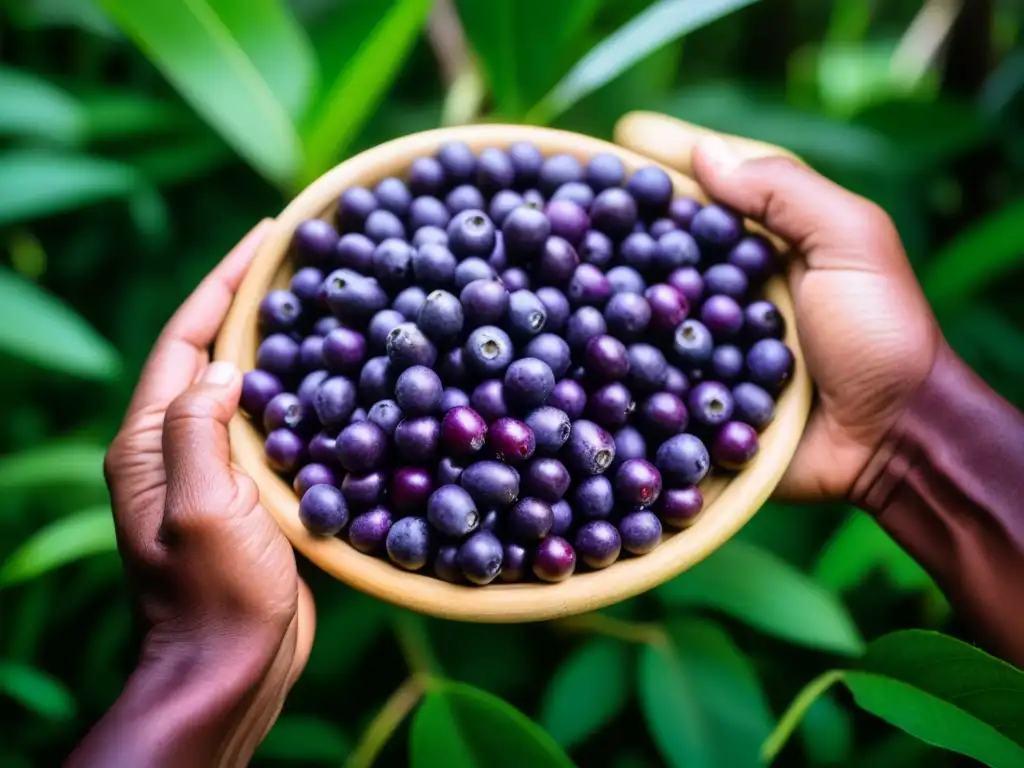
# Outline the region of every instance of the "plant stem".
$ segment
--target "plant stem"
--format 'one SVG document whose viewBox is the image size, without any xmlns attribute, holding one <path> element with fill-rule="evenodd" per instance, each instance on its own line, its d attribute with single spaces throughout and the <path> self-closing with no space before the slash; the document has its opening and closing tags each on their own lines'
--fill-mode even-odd
<svg viewBox="0 0 1024 768">
<path fill-rule="evenodd" d="M 816 700 L 822 695 L 834 684 L 842 679 L 845 673 L 843 670 L 831 670 L 814 679 L 803 688 L 793 700 L 789 707 L 780 719 L 776 727 L 762 745 L 760 754 L 762 762 L 767 766 L 771 763 L 786 744 L 793 731 L 797 728 L 806 713 Z"/>
<path fill-rule="evenodd" d="M 402 683 L 393 693 L 364 732 L 358 744 L 346 762 L 346 768 L 369 768 L 397 729 L 419 702 L 425 690 L 425 684 L 421 675 L 413 674 Z"/>
<path fill-rule="evenodd" d="M 670 642 L 664 629 L 655 624 L 631 622 L 615 618 L 599 613 L 590 613 L 558 620 L 554 623 L 559 627 L 573 631 L 590 632 L 614 638 L 628 642 L 658 646 L 664 646 Z"/>
<path fill-rule="evenodd" d="M 443 675 L 441 666 L 435 655 L 431 646 L 424 618 L 420 615 L 405 611 L 396 614 L 394 620 L 396 637 L 407 664 L 411 672 L 422 677 L 434 677 Z"/>
</svg>

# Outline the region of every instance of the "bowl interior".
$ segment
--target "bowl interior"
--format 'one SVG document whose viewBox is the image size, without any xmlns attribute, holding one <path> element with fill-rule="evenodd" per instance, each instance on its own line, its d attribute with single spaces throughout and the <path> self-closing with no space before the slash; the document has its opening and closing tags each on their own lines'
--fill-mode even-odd
<svg viewBox="0 0 1024 768">
<path fill-rule="evenodd" d="M 791 459 L 807 419 L 813 390 L 796 334 L 792 302 L 783 278 L 774 278 L 766 287 L 766 294 L 779 308 L 787 322 L 786 342 L 794 352 L 796 364 L 793 380 L 778 401 L 776 420 L 762 433 L 760 453 L 749 467 L 734 476 L 710 474 L 701 485 L 706 507 L 690 528 L 665 534 L 661 545 L 645 556 L 624 558 L 604 570 L 578 573 L 562 583 L 492 584 L 484 588 L 451 584 L 427 575 L 403 571 L 380 558 L 362 554 L 339 538 L 323 538 L 310 535 L 298 519 L 298 498 L 288 483 L 269 468 L 263 456 L 263 439 L 256 426 L 241 414 L 229 425 L 234 460 L 257 482 L 263 502 L 296 548 L 319 567 L 348 584 L 371 595 L 412 610 L 448 619 L 490 622 L 517 622 L 549 619 L 593 610 L 644 592 L 686 570 L 722 545 L 756 513 L 776 486 Z M 275 220 L 241 286 L 216 345 L 215 358 L 233 361 L 243 371 L 253 370 L 258 342 L 257 311 L 260 300 L 270 288 L 286 285 L 291 273 L 290 246 L 294 229 L 310 217 L 334 221 L 336 200 L 343 190 L 354 185 L 371 186 L 387 176 L 402 176 L 415 157 L 434 153 L 441 144 L 454 140 L 466 141 L 476 152 L 488 146 L 506 147 L 516 141 L 528 140 L 537 144 L 545 155 L 569 153 L 584 161 L 600 151 L 618 154 L 630 172 L 654 161 L 610 143 L 564 131 L 512 125 L 485 125 L 435 130 L 412 135 L 375 147 L 337 166 L 304 190 Z M 695 181 L 666 167 L 678 195 L 707 200 Z"/>
</svg>

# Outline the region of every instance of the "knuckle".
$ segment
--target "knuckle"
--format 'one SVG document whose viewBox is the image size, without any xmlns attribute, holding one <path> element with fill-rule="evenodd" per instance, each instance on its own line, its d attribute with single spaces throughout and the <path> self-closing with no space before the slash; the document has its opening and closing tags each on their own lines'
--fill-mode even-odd
<svg viewBox="0 0 1024 768">
<path fill-rule="evenodd" d="M 865 232 L 874 233 L 888 233 L 895 230 L 895 226 L 889 214 L 878 204 L 865 198 L 858 197 L 856 205 L 856 219 Z"/>
<path fill-rule="evenodd" d="M 215 398 L 205 393 L 187 392 L 174 399 L 168 408 L 165 417 L 165 427 L 173 427 L 192 422 L 216 419 L 220 411 L 220 402 Z"/>
</svg>

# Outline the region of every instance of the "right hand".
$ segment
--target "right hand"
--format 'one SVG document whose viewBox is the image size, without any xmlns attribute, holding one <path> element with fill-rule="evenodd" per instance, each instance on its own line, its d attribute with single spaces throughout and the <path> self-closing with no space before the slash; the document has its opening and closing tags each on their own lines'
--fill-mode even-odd
<svg viewBox="0 0 1024 768">
<path fill-rule="evenodd" d="M 912 270 L 892 221 L 879 206 L 838 186 L 790 157 L 774 156 L 766 146 L 718 134 L 657 115 L 638 114 L 625 117 L 616 131 L 618 142 L 689 171 L 712 199 L 730 207 L 786 241 L 793 251 L 788 277 L 797 315 L 797 329 L 810 373 L 817 386 L 819 401 L 778 493 L 784 497 L 804 500 L 845 498 L 879 445 L 929 373 L 943 337 Z"/>
</svg>

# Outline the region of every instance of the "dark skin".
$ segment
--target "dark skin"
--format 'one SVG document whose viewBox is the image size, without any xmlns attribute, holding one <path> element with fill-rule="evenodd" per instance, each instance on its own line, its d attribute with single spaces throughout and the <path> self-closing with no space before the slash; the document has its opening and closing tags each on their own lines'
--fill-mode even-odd
<svg viewBox="0 0 1024 768">
<path fill-rule="evenodd" d="M 297 574 L 293 550 L 259 500 L 255 483 L 231 464 L 226 424 L 237 411 L 242 375 L 227 364 L 210 364 L 208 352 L 261 236 L 258 227 L 212 272 L 166 326 L 152 352 L 106 464 L 122 557 L 147 631 L 138 666 L 118 700 L 70 756 L 68 765 L 244 766 L 274 720 L 307 659 L 312 644 L 314 615 L 311 595 Z M 780 158 L 745 159 L 743 146 L 682 128 L 671 140 L 692 149 L 692 171 L 709 195 L 755 220 L 793 245 L 790 277 L 801 343 L 820 398 L 779 494 L 800 500 L 845 498 L 875 449 L 930 370 L 941 337 L 889 218 L 875 205 L 848 192 L 792 160 Z"/>
</svg>

